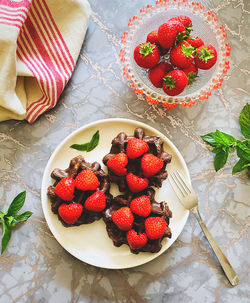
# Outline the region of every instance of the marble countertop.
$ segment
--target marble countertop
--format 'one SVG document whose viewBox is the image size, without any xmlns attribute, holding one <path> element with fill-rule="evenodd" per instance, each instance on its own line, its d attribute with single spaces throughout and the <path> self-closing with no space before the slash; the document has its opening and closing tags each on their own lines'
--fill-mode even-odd
<svg viewBox="0 0 250 303">
<path fill-rule="evenodd" d="M 250 183 L 245 172 L 232 176 L 231 171 L 236 159 L 236 154 L 231 155 L 225 167 L 216 173 L 213 166 L 213 156 L 199 136 L 219 128 L 241 139 L 241 134 L 238 122 L 238 116 L 243 106 L 249 99 L 249 17 L 250 3 L 246 0 L 214 0 L 210 5 L 228 31 L 228 40 L 232 47 L 230 62 L 231 67 L 221 87 L 213 93 L 209 100 L 189 108 L 178 108 L 170 110 L 148 104 L 141 98 L 136 96 L 126 80 L 121 75 L 121 68 L 118 56 L 120 47 L 120 36 L 127 28 L 128 18 L 137 14 L 142 6 L 153 1 L 127 1 L 91 0 L 92 15 L 84 44 L 72 78 L 64 91 L 56 108 L 41 117 L 32 125 L 22 121 L 9 121 L 0 123 L 0 209 L 5 209 L 17 193 L 26 190 L 27 194 L 24 210 L 31 210 L 34 214 L 26 223 L 16 227 L 6 252 L 0 257 L 0 302 L 61 302 L 166 302 L 170 303 L 183 302 L 202 302 L 245 303 L 249 302 L 250 285 L 249 280 L 249 211 Z M 40 192 L 42 175 L 47 162 L 52 152 L 62 139 L 79 127 L 96 120 L 112 117 L 129 118 L 144 122 L 160 130 L 173 141 L 182 154 L 189 168 L 194 187 L 199 197 L 201 213 L 208 227 L 239 275 L 240 283 L 237 287 L 231 287 L 223 273 L 194 217 L 190 215 L 188 221 L 176 242 L 162 255 L 149 263 L 135 268 L 123 270 L 109 270 L 97 268 L 86 264 L 73 257 L 63 249 L 53 237 L 45 221 L 41 206 Z"/>
</svg>

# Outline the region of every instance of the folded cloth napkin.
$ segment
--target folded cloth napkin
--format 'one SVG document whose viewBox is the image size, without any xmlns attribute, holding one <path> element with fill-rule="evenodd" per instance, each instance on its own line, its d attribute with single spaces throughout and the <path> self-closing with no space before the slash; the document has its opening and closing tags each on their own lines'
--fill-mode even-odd
<svg viewBox="0 0 250 303">
<path fill-rule="evenodd" d="M 0 0 L 0 121 L 11 119 L 16 119 L 20 120 L 25 119 L 30 123 L 34 122 L 41 114 L 55 106 L 60 95 L 71 76 L 84 39 L 91 10 L 87 0 Z"/>
</svg>

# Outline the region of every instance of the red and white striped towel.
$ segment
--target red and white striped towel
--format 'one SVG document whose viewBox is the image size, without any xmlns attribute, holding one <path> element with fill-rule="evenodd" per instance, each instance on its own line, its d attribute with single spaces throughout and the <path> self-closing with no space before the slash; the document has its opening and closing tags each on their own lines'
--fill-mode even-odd
<svg viewBox="0 0 250 303">
<path fill-rule="evenodd" d="M 87 0 L 0 0 L 0 121 L 11 119 L 26 119 L 29 123 L 33 123 L 41 114 L 54 107 L 60 95 L 71 76 L 84 39 L 91 10 Z"/>
</svg>

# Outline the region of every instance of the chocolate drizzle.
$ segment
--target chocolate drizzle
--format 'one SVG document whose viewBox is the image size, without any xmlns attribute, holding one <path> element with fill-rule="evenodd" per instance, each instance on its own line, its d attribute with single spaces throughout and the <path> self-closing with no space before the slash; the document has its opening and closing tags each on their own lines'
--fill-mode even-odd
<svg viewBox="0 0 250 303">
<path fill-rule="evenodd" d="M 100 219 L 102 216 L 102 212 L 93 212 L 89 211 L 84 208 L 82 214 L 77 221 L 73 224 L 68 224 L 63 221 L 58 214 L 58 209 L 61 204 L 67 203 L 61 199 L 56 195 L 54 190 L 56 186 L 60 180 L 66 177 L 70 177 L 75 178 L 81 171 L 85 169 L 89 169 L 93 171 L 97 177 L 101 185 L 96 189 L 103 191 L 106 196 L 106 202 L 107 206 L 111 204 L 112 196 L 109 192 L 110 185 L 109 178 L 101 168 L 100 164 L 97 162 L 89 163 L 85 161 L 83 157 L 80 155 L 71 160 L 68 168 L 64 170 L 56 168 L 52 171 L 51 176 L 56 182 L 52 186 L 48 187 L 47 193 L 50 198 L 52 204 L 51 208 L 54 213 L 58 215 L 58 217 L 64 226 L 68 227 L 73 225 L 77 226 L 83 224 L 88 224 Z M 74 199 L 68 203 L 74 202 L 84 205 L 85 200 L 95 192 L 93 191 L 88 191 L 84 192 L 76 189 L 75 192 Z"/>
<path fill-rule="evenodd" d="M 162 159 L 164 164 L 161 170 L 154 176 L 149 178 L 149 186 L 154 186 L 158 188 L 162 187 L 162 181 L 166 179 L 168 174 L 167 175 L 166 167 L 167 163 L 171 162 L 172 156 L 163 150 L 163 142 L 161 138 L 156 136 L 145 136 L 144 130 L 141 128 L 137 128 L 134 132 L 134 136 L 128 136 L 123 132 L 120 133 L 112 140 L 110 153 L 104 156 L 103 161 L 104 165 L 107 165 L 108 160 L 112 158 L 115 154 L 122 153 L 126 153 L 126 148 L 128 140 L 132 138 L 136 138 L 144 140 L 148 144 L 149 148 L 148 152 Z M 143 177 L 140 163 L 141 157 L 132 160 L 130 158 L 127 166 L 126 166 L 128 173 L 131 172 L 139 177 Z M 109 171 L 110 181 L 116 183 L 118 186 L 120 191 L 123 192 L 127 191 L 128 189 L 125 176 L 118 176 L 114 174 L 110 169 Z"/>
</svg>

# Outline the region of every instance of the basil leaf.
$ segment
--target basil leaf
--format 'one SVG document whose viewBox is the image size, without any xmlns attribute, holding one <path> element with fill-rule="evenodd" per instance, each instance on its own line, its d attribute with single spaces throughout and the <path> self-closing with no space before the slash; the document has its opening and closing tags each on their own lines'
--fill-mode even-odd
<svg viewBox="0 0 250 303">
<path fill-rule="evenodd" d="M 241 141 L 237 141 L 236 149 L 237 153 L 237 155 L 239 158 L 243 158 L 248 161 L 250 162 L 250 148 L 248 146 L 248 142 L 245 143 Z"/>
<path fill-rule="evenodd" d="M 215 141 L 214 136 L 215 133 L 213 132 L 202 136 L 200 137 L 206 142 L 212 146 L 216 147 L 220 145 Z"/>
<path fill-rule="evenodd" d="M 235 145 L 236 141 L 236 139 L 232 136 L 222 132 L 218 130 L 215 131 L 217 132 L 215 132 L 213 137 L 216 142 L 222 144 L 220 145 L 228 146 Z"/>
<path fill-rule="evenodd" d="M 214 161 L 215 170 L 217 171 L 222 168 L 225 164 L 227 160 L 229 153 L 229 147 L 227 147 L 226 150 L 221 149 L 221 150 L 217 152 L 215 156 Z"/>
<path fill-rule="evenodd" d="M 3 227 L 3 231 L 1 245 L 1 253 L 2 255 L 5 250 L 11 237 L 11 228 L 8 223 L 4 220 L 2 221 Z"/>
<path fill-rule="evenodd" d="M 234 166 L 232 172 L 232 174 L 234 174 L 243 170 L 248 167 L 249 169 L 250 165 L 250 162 L 244 159 L 239 159 L 239 160 Z"/>
<path fill-rule="evenodd" d="M 10 216 L 17 213 L 22 207 L 25 201 L 26 195 L 26 191 L 22 191 L 24 192 L 19 193 L 14 199 L 10 205 L 7 212 L 6 216 Z"/>
<path fill-rule="evenodd" d="M 92 137 L 90 141 L 91 142 L 89 142 L 82 144 L 74 144 L 69 147 L 80 151 L 85 151 L 89 152 L 91 151 L 98 145 L 99 141 L 99 129 Z"/>
<path fill-rule="evenodd" d="M 250 139 L 250 104 L 247 103 L 243 108 L 240 114 L 239 118 L 239 122 L 242 134 L 246 137 L 244 138 L 246 138 Z"/>
<path fill-rule="evenodd" d="M 33 213 L 29 211 L 27 211 L 19 215 L 13 215 L 14 219 L 18 222 L 26 221 Z"/>
</svg>

